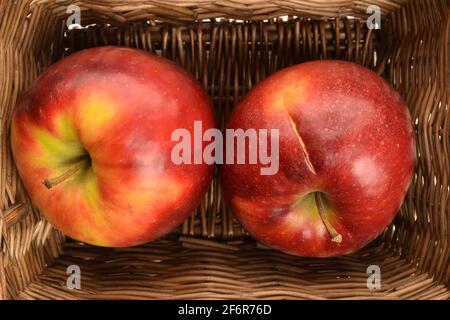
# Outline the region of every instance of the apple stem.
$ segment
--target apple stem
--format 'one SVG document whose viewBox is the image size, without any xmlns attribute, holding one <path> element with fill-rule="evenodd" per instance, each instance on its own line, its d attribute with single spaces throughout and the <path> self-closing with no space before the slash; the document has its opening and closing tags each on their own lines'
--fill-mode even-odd
<svg viewBox="0 0 450 320">
<path fill-rule="evenodd" d="M 72 176 L 80 170 L 85 164 L 86 163 L 81 162 L 77 164 L 68 169 L 68 170 L 59 176 L 56 177 L 43 180 L 42 183 L 49 189 L 50 189 L 55 186 L 66 180 Z"/>
<path fill-rule="evenodd" d="M 336 230 L 327 219 L 325 216 L 322 196 L 320 192 L 316 192 L 314 193 L 315 197 L 315 201 L 318 209 L 319 215 L 325 227 L 331 238 L 331 241 L 339 244 L 340 243 L 342 242 L 342 235 L 336 231 Z"/>
</svg>

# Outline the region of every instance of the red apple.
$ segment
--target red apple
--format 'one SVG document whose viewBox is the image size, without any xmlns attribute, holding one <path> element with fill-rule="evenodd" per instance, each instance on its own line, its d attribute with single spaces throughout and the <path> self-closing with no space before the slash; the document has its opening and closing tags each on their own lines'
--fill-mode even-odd
<svg viewBox="0 0 450 320">
<path fill-rule="evenodd" d="M 356 64 L 340 61 L 314 61 L 287 68 L 274 74 L 254 87 L 242 100 L 236 108 L 227 125 L 227 129 L 279 129 L 279 170 L 273 175 L 261 175 L 262 164 L 225 164 L 221 169 L 221 178 L 225 197 L 235 214 L 250 234 L 263 243 L 288 253 L 309 257 L 325 257 L 346 254 L 356 251 L 377 237 L 392 220 L 401 205 L 409 186 L 413 172 L 415 157 L 412 125 L 407 108 L 399 95 L 387 82 L 371 71 Z"/>
<path fill-rule="evenodd" d="M 174 164 L 170 156 L 175 142 L 171 141 L 171 134 L 175 129 L 184 128 L 192 132 L 195 121 L 202 121 L 203 131 L 215 126 L 209 98 L 196 80 L 170 61 L 138 50 L 114 47 L 101 47 L 75 53 L 49 68 L 22 97 L 18 103 L 12 122 L 11 140 L 14 159 L 25 187 L 33 202 L 52 224 L 70 237 L 95 245 L 117 247 L 137 245 L 154 239 L 166 233 L 181 223 L 199 203 L 210 182 L 213 167 L 206 164 Z"/>
</svg>

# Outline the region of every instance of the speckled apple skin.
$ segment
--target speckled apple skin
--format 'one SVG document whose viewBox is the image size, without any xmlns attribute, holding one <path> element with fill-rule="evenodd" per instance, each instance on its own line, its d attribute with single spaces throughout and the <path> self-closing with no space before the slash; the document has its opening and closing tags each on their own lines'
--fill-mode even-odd
<svg viewBox="0 0 450 320">
<path fill-rule="evenodd" d="M 279 171 L 274 175 L 260 175 L 260 169 L 265 165 L 255 164 L 226 164 L 221 167 L 221 179 L 225 197 L 237 217 L 253 237 L 265 244 L 291 254 L 308 257 L 325 257 L 349 254 L 365 246 L 384 231 L 400 208 L 411 182 L 415 161 L 414 133 L 407 107 L 397 92 L 384 80 L 370 70 L 349 62 L 328 60 L 304 63 L 281 70 L 258 84 L 243 98 L 231 116 L 226 128 L 280 129 Z M 326 217 L 342 236 L 342 243 L 331 242 L 316 207 L 309 199 L 299 206 L 299 199 L 314 191 L 322 191 L 326 204 Z M 304 147 L 298 142 L 300 137 L 303 141 Z"/>
<path fill-rule="evenodd" d="M 172 131 L 183 127 L 194 136 L 194 121 L 202 121 L 203 131 L 216 126 L 209 98 L 199 83 L 190 75 L 173 62 L 139 50 L 115 47 L 100 47 L 81 51 L 65 58 L 49 68 L 20 99 L 12 120 L 11 141 L 15 162 L 25 187 L 33 202 L 50 222 L 65 234 L 77 240 L 100 246 L 117 247 L 133 246 L 150 241 L 163 235 L 180 225 L 200 202 L 211 181 L 214 166 L 205 164 L 175 164 L 171 158 L 172 149 L 177 142 L 171 140 Z M 91 167 L 80 171 L 65 181 L 48 190 L 41 181 L 63 174 L 72 167 L 74 159 L 83 155 L 86 150 L 92 159 Z"/>
</svg>

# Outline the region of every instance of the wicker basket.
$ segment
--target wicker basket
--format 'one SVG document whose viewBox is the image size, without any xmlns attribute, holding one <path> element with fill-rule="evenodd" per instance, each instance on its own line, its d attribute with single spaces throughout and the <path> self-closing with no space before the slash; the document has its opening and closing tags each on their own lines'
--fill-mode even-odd
<svg viewBox="0 0 450 320">
<path fill-rule="evenodd" d="M 384 298 L 393 299 L 446 299 L 450 297 L 449 281 L 450 143 L 450 117 L 447 66 L 449 4 L 448 0 L 379 0 L 363 1 L 341 0 L 292 1 L 228 0 L 157 1 L 147 0 L 87 0 L 81 1 L 22 0 L 18 1 L 0 1 L 0 112 L 1 129 L 0 214 L 0 299 L 91 299 L 116 298 L 199 299 L 203 298 L 258 299 Z M 407 101 L 416 128 L 418 160 L 412 187 L 397 218 L 375 242 L 355 254 L 329 259 L 308 259 L 291 256 L 262 247 L 249 237 L 224 205 L 218 180 L 214 180 L 201 205 L 179 229 L 163 239 L 139 247 L 123 249 L 107 249 L 88 246 L 65 238 L 42 218 L 32 205 L 21 183 L 11 157 L 9 134 L 11 115 L 17 98 L 41 72 L 58 59 L 79 49 L 107 44 L 129 46 L 151 51 L 174 60 L 195 75 L 209 91 L 222 128 L 236 101 L 257 82 L 278 69 L 307 60 L 331 58 L 350 60 L 373 69 L 393 84 Z M 90 28 L 67 30 L 67 6 L 72 3 L 81 7 L 81 24 Z M 366 27 L 368 4 L 379 5 L 382 15 L 381 30 L 373 30 Z M 81 290 L 66 288 L 67 268 L 70 264 L 81 267 Z M 381 288 L 370 291 L 367 286 L 369 264 L 381 267 Z"/>
</svg>

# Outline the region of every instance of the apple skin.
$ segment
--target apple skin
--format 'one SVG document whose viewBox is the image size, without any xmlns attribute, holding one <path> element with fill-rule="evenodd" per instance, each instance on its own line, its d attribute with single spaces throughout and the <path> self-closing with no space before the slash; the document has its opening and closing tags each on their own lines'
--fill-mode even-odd
<svg viewBox="0 0 450 320">
<path fill-rule="evenodd" d="M 171 160 L 171 151 L 175 143 L 170 140 L 174 129 L 187 128 L 193 136 L 194 120 L 202 121 L 203 131 L 216 126 L 209 98 L 199 83 L 190 75 L 170 61 L 139 50 L 115 47 L 100 47 L 81 51 L 65 58 L 48 69 L 21 98 L 13 116 L 11 132 L 11 142 L 14 159 L 25 187 L 32 201 L 49 222 L 65 234 L 77 240 L 100 246 L 123 247 L 141 244 L 162 236 L 183 222 L 198 205 L 210 183 L 214 167 L 206 164 L 189 164 L 175 165 Z M 49 189 L 44 186 L 43 180 L 61 175 L 70 170 L 80 159 L 85 162 L 85 166 L 63 182 Z"/>
<path fill-rule="evenodd" d="M 243 225 L 254 238 L 269 246 L 291 254 L 307 257 L 328 257 L 352 253 L 374 240 L 390 223 L 399 209 L 410 185 L 415 162 L 414 136 L 410 117 L 406 106 L 399 95 L 387 82 L 371 71 L 356 64 L 342 61 L 326 60 L 309 62 L 284 69 L 272 75 L 257 85 L 243 98 L 234 111 L 226 127 L 230 129 L 279 129 L 279 171 L 274 175 L 260 175 L 261 164 L 226 164 L 221 167 L 221 178 L 225 199 Z M 333 242 L 320 217 L 313 193 L 319 191 L 325 204 L 324 217 L 342 237 L 341 243 Z M 299 140 L 303 141 L 304 149 Z"/>
</svg>

